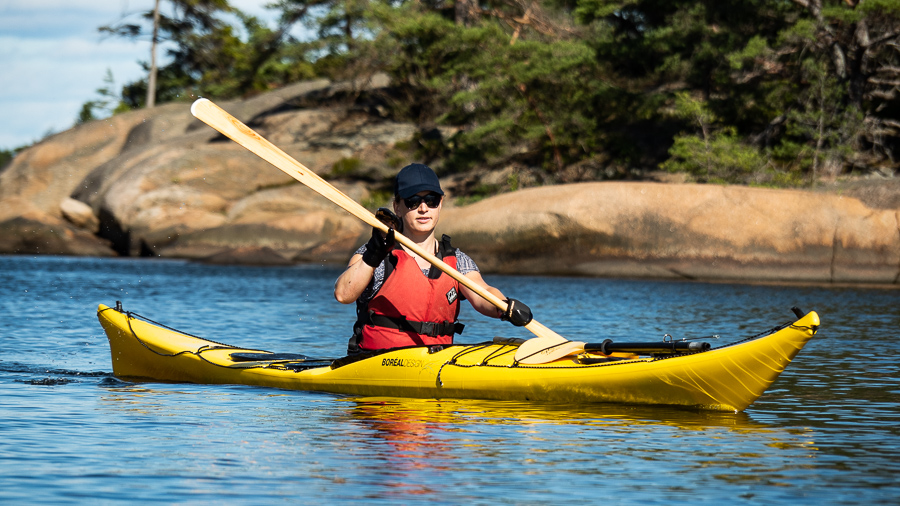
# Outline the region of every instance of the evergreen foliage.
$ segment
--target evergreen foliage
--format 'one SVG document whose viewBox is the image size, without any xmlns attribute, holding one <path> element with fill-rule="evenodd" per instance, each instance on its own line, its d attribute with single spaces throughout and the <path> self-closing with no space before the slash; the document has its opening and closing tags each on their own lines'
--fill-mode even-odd
<svg viewBox="0 0 900 506">
<path fill-rule="evenodd" d="M 230 99 L 317 76 L 344 78 L 387 72 L 393 79 L 388 100 L 394 119 L 417 122 L 425 133 L 437 125 L 453 126 L 460 132 L 451 138 L 429 138 L 419 154 L 445 172 L 482 168 L 527 167 L 544 175 L 539 181 L 635 177 L 660 167 L 705 182 L 800 186 L 875 167 L 896 170 L 900 142 L 900 0 L 747 0 L 743 1 L 613 0 L 281 0 L 271 5 L 281 16 L 277 27 L 269 27 L 231 7 L 226 0 L 168 0 L 160 28 L 169 48 L 169 62 L 159 70 L 159 102 L 204 96 Z M 142 106 L 146 81 L 125 85 L 120 101 L 131 108 Z M 143 22 L 104 27 L 103 31 L 130 38 L 147 34 L 147 12 Z M 299 41 L 290 34 L 301 25 L 317 36 L 313 40 Z"/>
<path fill-rule="evenodd" d="M 115 81 L 111 70 L 108 69 L 103 81 L 104 85 L 96 90 L 98 98 L 88 101 L 83 104 L 77 120 L 77 124 L 85 123 L 93 120 L 128 110 L 128 107 L 120 100 L 115 88 Z"/>
<path fill-rule="evenodd" d="M 673 145 L 669 152 L 671 156 L 661 167 L 673 172 L 685 172 L 702 182 L 731 183 L 752 183 L 761 184 L 769 181 L 760 180 L 764 175 L 765 160 L 758 150 L 743 143 L 738 136 L 735 126 L 719 126 L 719 120 L 709 109 L 703 101 L 691 98 L 686 91 L 676 95 L 675 115 L 680 118 L 689 122 L 699 134 L 680 134 L 675 137 Z"/>
<path fill-rule="evenodd" d="M 13 159 L 15 155 L 15 150 L 0 149 L 0 172 L 2 172 Z"/>
</svg>

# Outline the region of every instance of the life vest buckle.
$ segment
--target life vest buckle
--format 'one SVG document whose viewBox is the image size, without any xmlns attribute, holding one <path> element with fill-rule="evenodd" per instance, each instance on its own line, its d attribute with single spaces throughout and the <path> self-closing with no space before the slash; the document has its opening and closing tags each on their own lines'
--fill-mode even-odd
<svg viewBox="0 0 900 506">
<path fill-rule="evenodd" d="M 419 333 L 431 337 L 436 337 L 439 335 L 437 325 L 433 322 L 420 322 L 420 328 Z"/>
</svg>

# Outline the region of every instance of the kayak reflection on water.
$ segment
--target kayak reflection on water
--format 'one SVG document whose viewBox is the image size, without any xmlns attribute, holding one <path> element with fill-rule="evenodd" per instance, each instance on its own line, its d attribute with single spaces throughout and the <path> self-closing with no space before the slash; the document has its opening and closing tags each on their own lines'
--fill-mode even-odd
<svg viewBox="0 0 900 506">
<path fill-rule="evenodd" d="M 439 493 L 429 487 L 423 475 L 438 480 L 444 475 L 461 468 L 477 468 L 480 463 L 491 463 L 493 472 L 506 476 L 507 471 L 496 467 L 521 467 L 520 473 L 538 475 L 558 472 L 561 466 L 576 465 L 582 474 L 608 474 L 625 455 L 655 447 L 651 459 L 668 462 L 667 467 L 692 466 L 690 462 L 679 463 L 686 453 L 691 461 L 699 455 L 715 455 L 718 479 L 728 479 L 731 467 L 739 469 L 751 461 L 759 473 L 775 475 L 784 472 L 782 457 L 790 454 L 794 459 L 815 457 L 817 450 L 808 433 L 787 430 L 756 421 L 746 413 L 706 412 L 674 408 L 600 404 L 580 405 L 507 401 L 437 400 L 368 397 L 335 400 L 346 405 L 336 424 L 341 426 L 352 425 L 358 428 L 345 436 L 350 446 L 364 448 L 366 464 L 373 482 L 382 484 L 383 495 Z M 663 447 L 654 442 L 669 437 L 680 439 L 681 444 Z"/>
</svg>

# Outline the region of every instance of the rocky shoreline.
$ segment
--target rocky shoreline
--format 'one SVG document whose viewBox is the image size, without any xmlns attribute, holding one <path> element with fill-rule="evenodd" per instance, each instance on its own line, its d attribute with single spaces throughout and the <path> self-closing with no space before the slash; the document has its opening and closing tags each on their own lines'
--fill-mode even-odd
<svg viewBox="0 0 900 506">
<path fill-rule="evenodd" d="M 645 182 L 597 182 L 535 187 L 506 193 L 466 206 L 454 206 L 453 181 L 449 180 L 446 211 L 439 229 L 475 258 L 484 272 L 786 283 L 860 283 L 900 287 L 900 180 L 886 179 L 876 183 L 857 182 L 806 191 Z M 191 117 L 188 104 L 175 104 L 123 114 L 79 126 L 48 138 L 20 153 L 0 174 L 0 254 L 43 254 L 185 258 L 224 264 L 287 265 L 295 263 L 343 263 L 370 232 L 357 219 Z M 386 180 L 410 159 L 409 142 L 419 131 L 415 125 L 392 122 L 380 115 L 378 105 L 330 99 L 386 85 L 383 76 L 363 83 L 333 83 L 323 80 L 298 84 L 247 100 L 219 104 L 357 201 L 375 206 L 383 198 L 371 183 Z"/>
</svg>

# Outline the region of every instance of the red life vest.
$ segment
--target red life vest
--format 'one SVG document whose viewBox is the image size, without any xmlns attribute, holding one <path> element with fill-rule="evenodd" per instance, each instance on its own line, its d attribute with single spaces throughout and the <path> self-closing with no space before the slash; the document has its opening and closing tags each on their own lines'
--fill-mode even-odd
<svg viewBox="0 0 900 506">
<path fill-rule="evenodd" d="M 367 350 L 394 348 L 407 346 L 452 344 L 454 331 L 461 332 L 461 325 L 456 322 L 460 309 L 459 282 L 433 266 L 428 276 L 424 275 L 413 257 L 400 248 L 395 248 L 386 260 L 391 263 L 393 268 L 387 270 L 383 284 L 366 306 L 358 308 L 361 328 L 360 348 Z M 449 246 L 449 237 L 445 237 L 446 247 L 442 248 L 443 262 L 456 269 L 455 251 Z"/>
</svg>

